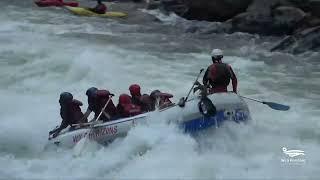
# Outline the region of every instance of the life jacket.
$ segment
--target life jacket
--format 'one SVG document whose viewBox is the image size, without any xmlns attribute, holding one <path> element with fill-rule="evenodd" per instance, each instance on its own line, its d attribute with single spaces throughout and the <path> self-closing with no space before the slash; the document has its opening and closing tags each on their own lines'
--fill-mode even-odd
<svg viewBox="0 0 320 180">
<path fill-rule="evenodd" d="M 159 94 L 160 98 L 159 105 L 160 108 L 164 108 L 172 105 L 173 104 L 170 99 L 171 98 L 174 96 L 171 94 L 165 93 L 161 93 Z"/>
<path fill-rule="evenodd" d="M 173 104 L 170 99 L 171 97 L 172 99 L 173 95 L 168 93 L 163 93 L 158 90 L 154 90 L 150 95 L 149 98 L 150 96 L 151 111 L 154 111 L 156 108 L 157 104 L 157 100 L 159 97 L 159 108 L 162 109 L 166 107 L 171 106 Z"/>
<path fill-rule="evenodd" d="M 132 96 L 131 99 L 132 104 L 140 106 L 142 106 L 141 97 L 142 96 Z"/>
<path fill-rule="evenodd" d="M 209 68 L 209 74 L 208 72 L 209 80 L 211 81 L 209 81 L 212 87 L 216 87 L 221 86 L 226 87 L 229 85 L 231 77 L 231 73 L 227 64 L 223 63 L 213 63 Z"/>
<path fill-rule="evenodd" d="M 119 113 L 121 117 L 128 117 L 137 115 L 142 113 L 141 108 L 141 107 L 137 105 L 134 105 L 131 101 L 131 97 L 129 95 L 125 94 L 121 94 L 119 97 L 118 112 Z"/>
<path fill-rule="evenodd" d="M 126 117 L 134 116 L 140 114 L 141 114 L 142 110 L 141 112 L 141 107 L 133 104 L 126 104 L 121 106 L 123 106 L 123 116 Z"/>
<path fill-rule="evenodd" d="M 107 10 L 107 8 L 105 4 L 98 4 L 93 10 L 95 13 L 100 14 L 105 14 Z"/>
<path fill-rule="evenodd" d="M 110 94 L 110 92 L 106 90 L 97 90 L 95 100 L 95 102 L 93 106 L 93 110 L 95 114 L 95 118 L 97 118 L 97 117 L 100 113 L 103 108 L 108 101 L 109 101 L 108 105 L 106 107 L 104 111 L 109 114 L 110 117 L 107 117 L 102 113 L 99 119 L 106 120 L 113 118 L 111 117 L 116 115 L 116 108 L 113 103 L 113 102 L 110 98 Z"/>
<path fill-rule="evenodd" d="M 84 117 L 84 115 L 81 110 L 80 106 L 84 105 L 79 100 L 73 99 L 68 105 L 64 106 L 62 106 L 60 110 L 60 114 L 62 118 L 68 125 L 80 123 L 84 123 L 79 121 Z"/>
<path fill-rule="evenodd" d="M 81 110 L 80 106 L 84 105 L 83 104 L 81 101 L 74 99 L 71 104 L 71 110 L 73 113 L 73 118 L 75 122 L 74 121 L 75 125 L 77 123 L 84 123 L 85 121 L 83 120 L 83 122 L 81 122 L 79 121 L 83 119 L 84 116 L 84 115 Z"/>
<path fill-rule="evenodd" d="M 123 105 L 127 104 L 131 104 L 132 103 L 131 98 L 128 94 L 121 94 L 119 97 L 119 104 Z"/>
<path fill-rule="evenodd" d="M 141 111 L 143 112 L 147 112 L 152 111 L 153 107 L 152 109 L 152 100 L 148 94 L 144 94 L 140 97 L 139 101 L 140 99 L 141 105 Z"/>
</svg>

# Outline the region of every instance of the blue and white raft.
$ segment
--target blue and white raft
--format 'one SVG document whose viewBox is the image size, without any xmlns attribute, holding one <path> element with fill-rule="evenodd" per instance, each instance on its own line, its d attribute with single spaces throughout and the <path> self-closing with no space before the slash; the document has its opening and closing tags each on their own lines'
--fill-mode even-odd
<svg viewBox="0 0 320 180">
<path fill-rule="evenodd" d="M 164 115 L 168 121 L 168 123 L 176 123 L 183 128 L 186 132 L 191 133 L 212 127 L 220 127 L 224 121 L 233 121 L 237 123 L 245 122 L 251 119 L 250 113 L 247 104 L 241 97 L 234 93 L 229 92 L 227 93 L 219 93 L 208 95 L 206 99 L 207 100 L 211 101 L 214 106 L 214 113 L 207 113 L 210 109 L 210 107 L 205 107 L 207 103 L 203 103 L 204 99 L 200 97 L 196 97 L 187 101 L 183 107 L 176 105 L 163 109 L 158 112 Z M 86 136 L 89 132 L 88 138 L 102 144 L 107 144 L 117 138 L 120 137 L 126 136 L 127 132 L 134 126 L 140 123 L 145 123 L 150 120 L 150 116 L 152 112 L 142 114 L 127 118 L 120 119 L 109 122 L 101 123 L 72 130 L 67 129 L 63 131 L 55 138 L 50 138 L 45 148 L 49 148 L 52 146 L 57 146 L 65 148 L 71 148 L 75 146 L 79 140 Z"/>
</svg>

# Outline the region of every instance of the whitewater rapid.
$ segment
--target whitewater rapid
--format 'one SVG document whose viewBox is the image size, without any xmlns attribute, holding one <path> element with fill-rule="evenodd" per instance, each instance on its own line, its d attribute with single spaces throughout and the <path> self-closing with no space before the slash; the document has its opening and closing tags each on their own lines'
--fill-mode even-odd
<svg viewBox="0 0 320 180">
<path fill-rule="evenodd" d="M 36 8 L 31 2 L 3 1 L 1 5 L 7 7 L 0 14 L 0 177 L 7 179 L 71 179 L 86 178 L 141 179 L 199 179 L 203 178 L 212 179 L 303 178 L 319 178 L 320 155 L 318 156 L 320 145 L 319 120 L 320 110 L 320 75 L 319 54 L 315 53 L 299 57 L 280 53 L 269 53 L 266 49 L 272 38 L 265 42 L 266 38 L 257 36 L 237 33 L 232 35 L 185 33 L 184 28 L 197 22 L 187 22 L 176 17 L 167 16 L 166 22 L 142 22 L 136 25 L 136 20 L 114 20 L 73 16 L 64 10 L 57 8 Z M 140 83 L 143 92 L 149 93 L 155 89 L 174 94 L 174 101 L 186 95 L 200 69 L 205 68 L 210 64 L 209 50 L 217 47 L 225 50 L 225 62 L 231 64 L 238 77 L 240 94 L 254 98 L 288 104 L 292 108 L 287 112 L 275 111 L 264 105 L 248 101 L 253 120 L 247 125 L 241 125 L 230 122 L 218 129 L 210 129 L 196 136 L 185 134 L 174 124 L 167 125 L 159 113 L 153 115 L 148 125 L 138 126 L 131 130 L 127 137 L 118 139 L 109 146 L 105 148 L 92 144 L 84 155 L 76 158 L 72 156 L 72 150 L 60 150 L 52 152 L 42 152 L 47 139 L 48 131 L 60 123 L 58 97 L 61 92 L 68 91 L 84 103 L 83 112 L 87 108 L 85 90 L 92 86 L 108 89 L 115 94 L 128 93 L 129 84 Z M 302 157 L 306 163 L 299 164 L 285 163 L 280 160 L 286 158 L 282 151 L 282 147 L 304 150 L 306 155 Z"/>
</svg>

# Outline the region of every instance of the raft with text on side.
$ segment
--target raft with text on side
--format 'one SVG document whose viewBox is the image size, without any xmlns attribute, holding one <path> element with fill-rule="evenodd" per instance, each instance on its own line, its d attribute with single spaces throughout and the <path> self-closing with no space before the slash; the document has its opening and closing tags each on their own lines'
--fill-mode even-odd
<svg viewBox="0 0 320 180">
<path fill-rule="evenodd" d="M 65 2 L 61 0 L 38 0 L 33 2 L 35 3 L 35 4 L 40 7 L 44 7 L 57 6 L 55 7 L 67 6 L 78 7 L 79 3 L 77 2 Z"/>
<path fill-rule="evenodd" d="M 245 122 L 251 119 L 250 113 L 246 103 L 239 95 L 229 92 L 231 93 L 218 93 L 209 95 L 205 97 L 196 97 L 187 101 L 183 107 L 176 105 L 163 109 L 156 113 L 161 113 L 169 123 L 174 122 L 187 133 L 200 132 L 198 131 L 212 127 L 218 127 L 222 125 L 224 121 L 232 121 L 237 123 L 241 122 Z M 139 124 L 149 123 L 153 119 L 149 118 L 153 112 L 146 113 L 131 117 L 119 119 L 108 122 L 92 124 L 89 123 L 85 124 L 81 127 L 73 129 L 66 129 L 60 132 L 58 136 L 54 138 L 50 137 L 46 145 L 45 149 L 55 147 L 73 148 L 80 140 L 88 134 L 88 138 L 101 144 L 106 145 L 111 142 L 116 138 L 125 136 L 131 128 Z"/>
<path fill-rule="evenodd" d="M 103 14 L 98 14 L 89 10 L 89 9 L 81 7 L 72 7 L 66 6 L 64 7 L 72 13 L 76 15 L 83 16 L 95 16 L 99 17 L 114 18 L 122 18 L 127 17 L 127 14 L 122 12 L 109 11 Z"/>
</svg>

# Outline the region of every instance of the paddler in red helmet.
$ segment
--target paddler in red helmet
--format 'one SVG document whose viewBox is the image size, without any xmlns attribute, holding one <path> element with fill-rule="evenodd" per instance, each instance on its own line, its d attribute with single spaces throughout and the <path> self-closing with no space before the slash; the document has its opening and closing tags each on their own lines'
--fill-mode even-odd
<svg viewBox="0 0 320 180">
<path fill-rule="evenodd" d="M 136 84 L 132 84 L 131 86 L 130 84 L 129 90 L 131 95 L 131 99 L 132 103 L 136 105 L 141 107 L 142 112 L 148 112 L 152 110 L 151 101 L 150 95 L 146 94 L 141 95 L 141 90 L 140 85 Z"/>
<path fill-rule="evenodd" d="M 131 98 L 128 94 L 121 94 L 119 97 L 119 102 L 117 106 L 117 111 L 120 118 L 123 118 L 137 115 L 142 113 L 141 111 L 141 107 L 132 103 Z"/>
</svg>

